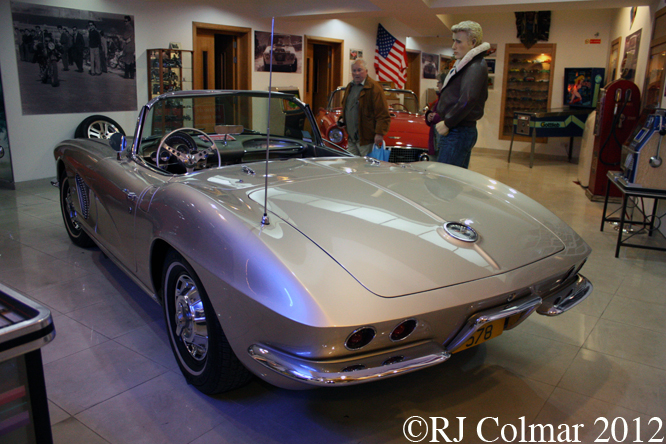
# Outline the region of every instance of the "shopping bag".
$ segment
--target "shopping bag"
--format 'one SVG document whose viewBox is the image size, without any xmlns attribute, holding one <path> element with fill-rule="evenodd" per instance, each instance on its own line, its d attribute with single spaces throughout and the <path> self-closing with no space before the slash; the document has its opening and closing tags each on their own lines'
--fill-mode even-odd
<svg viewBox="0 0 666 444">
<path fill-rule="evenodd" d="M 381 161 L 388 161 L 390 156 L 391 151 L 390 148 L 387 148 L 385 143 L 383 140 L 381 148 L 374 143 L 372 150 L 367 156 Z"/>
</svg>

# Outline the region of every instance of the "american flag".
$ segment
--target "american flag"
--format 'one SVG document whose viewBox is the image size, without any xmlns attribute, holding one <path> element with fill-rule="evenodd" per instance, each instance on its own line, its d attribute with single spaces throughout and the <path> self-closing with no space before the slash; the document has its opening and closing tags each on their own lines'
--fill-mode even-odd
<svg viewBox="0 0 666 444">
<path fill-rule="evenodd" d="M 406 49 L 405 45 L 390 34 L 386 30 L 380 23 L 378 27 L 374 67 L 380 81 L 391 81 L 395 83 L 396 87 L 401 89 L 405 87 L 407 66 L 406 57 Z"/>
</svg>

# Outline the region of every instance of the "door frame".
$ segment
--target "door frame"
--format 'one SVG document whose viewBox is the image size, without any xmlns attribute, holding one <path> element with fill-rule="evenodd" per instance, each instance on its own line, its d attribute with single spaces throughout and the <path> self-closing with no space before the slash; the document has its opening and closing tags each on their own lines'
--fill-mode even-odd
<svg viewBox="0 0 666 444">
<path fill-rule="evenodd" d="M 331 82 L 334 88 L 343 84 L 343 58 L 344 40 L 338 39 L 305 35 L 303 45 L 303 90 L 301 100 L 309 104 L 312 102 L 312 92 L 310 88 L 313 82 L 311 63 L 307 57 L 309 46 L 317 44 L 331 47 L 332 53 Z"/>
<path fill-rule="evenodd" d="M 203 89 L 203 61 L 200 55 L 201 49 L 201 45 L 198 39 L 198 35 L 199 31 L 210 31 L 216 34 L 223 34 L 236 36 L 237 43 L 236 54 L 236 61 L 234 69 L 234 89 L 241 90 L 252 90 L 252 74 L 253 70 L 252 51 L 252 28 L 230 26 L 198 22 L 192 22 L 193 32 L 193 63 L 194 71 L 193 73 L 194 89 Z"/>
</svg>

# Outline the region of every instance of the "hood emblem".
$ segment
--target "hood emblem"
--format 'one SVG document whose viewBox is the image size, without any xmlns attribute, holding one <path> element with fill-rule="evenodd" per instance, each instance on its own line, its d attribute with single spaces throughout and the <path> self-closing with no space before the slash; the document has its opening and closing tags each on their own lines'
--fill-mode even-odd
<svg viewBox="0 0 666 444">
<path fill-rule="evenodd" d="M 476 231 L 471 227 L 467 225 L 461 223 L 455 222 L 446 222 L 443 227 L 447 234 L 456 239 L 466 242 L 476 242 L 478 239 L 478 235 Z"/>
</svg>

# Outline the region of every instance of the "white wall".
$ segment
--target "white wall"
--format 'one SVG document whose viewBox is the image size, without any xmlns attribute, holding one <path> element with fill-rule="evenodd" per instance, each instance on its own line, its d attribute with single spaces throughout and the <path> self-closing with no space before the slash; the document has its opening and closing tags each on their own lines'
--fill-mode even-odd
<svg viewBox="0 0 666 444">
<path fill-rule="evenodd" d="M 540 43 L 556 43 L 556 52 L 551 107 L 556 108 L 563 106 L 564 67 L 606 67 L 608 48 L 610 44 L 610 23 L 612 14 L 612 10 L 595 10 L 593 14 L 588 11 L 557 11 L 552 11 L 549 41 Z M 451 17 L 449 21 L 456 23 L 462 20 L 475 20 L 483 27 L 484 41 L 497 44 L 495 88 L 489 91 L 489 98 L 486 104 L 484 117 L 478 123 L 479 137 L 476 147 L 508 150 L 510 141 L 499 140 L 501 107 L 505 49 L 507 43 L 521 43 L 516 36 L 515 16 L 513 12 L 505 13 L 477 14 Z M 565 155 L 569 142 L 569 138 L 550 138 L 547 144 L 537 144 L 536 152 L 557 155 Z M 523 142 L 514 142 L 513 151 L 530 151 L 530 143 Z M 585 44 L 586 39 L 601 38 L 601 45 Z"/>
<path fill-rule="evenodd" d="M 33 3 L 60 7 L 134 15 L 135 22 L 137 67 L 137 108 L 147 101 L 146 49 L 166 47 L 172 41 L 181 42 L 183 49 L 192 49 L 192 21 L 250 28 L 270 32 L 270 19 L 257 19 L 240 1 L 226 0 L 206 4 L 170 2 L 107 0 L 28 0 Z M 22 182 L 55 176 L 52 152 L 54 145 L 61 140 L 73 137 L 75 128 L 89 114 L 22 115 L 17 66 L 9 0 L 0 0 L 0 62 L 15 182 Z M 606 66 L 610 41 L 619 35 L 628 36 L 628 12 L 615 10 L 575 11 L 553 11 L 550 41 L 557 44 L 553 106 L 561 105 L 563 70 L 565 66 Z M 374 56 L 377 23 L 381 22 L 396 38 L 407 43 L 408 49 L 440 54 L 450 53 L 450 36 L 441 36 L 441 40 L 409 38 L 411 31 L 396 19 L 370 18 L 335 20 L 305 20 L 276 19 L 275 32 L 282 33 L 342 39 L 345 62 L 350 48 L 362 49 L 369 64 L 370 76 L 375 76 L 372 60 Z M 514 13 L 494 13 L 452 16 L 452 24 L 466 19 L 478 21 L 483 27 L 486 41 L 498 44 L 495 89 L 491 91 L 486 108 L 486 115 L 479 123 L 480 137 L 476 146 L 508 150 L 509 142 L 498 140 L 504 48 L 505 43 L 517 43 Z M 637 79 L 641 88 L 645 69 L 647 49 L 651 32 L 649 7 L 641 7 L 631 32 L 643 27 Z M 273 86 L 303 86 L 303 74 L 274 73 Z M 137 111 L 105 113 L 131 133 L 134 129 Z M 567 139 L 551 138 L 549 144 L 538 147 L 538 152 L 563 155 Z M 267 89 L 268 73 L 252 72 L 252 89 Z M 585 45 L 585 39 L 593 38 L 598 31 L 602 45 Z M 435 86 L 435 81 L 422 79 L 421 91 Z M 515 143 L 514 150 L 529 150 L 529 143 Z M 344 68 L 344 84 L 350 80 L 350 71 Z"/>
<path fill-rule="evenodd" d="M 180 42 L 185 50 L 193 47 L 192 21 L 250 28 L 254 30 L 271 31 L 271 19 L 256 19 L 241 2 L 223 0 L 214 5 L 208 4 L 165 2 L 82 0 L 57 1 L 51 0 L 29 0 L 33 3 L 59 7 L 133 15 L 135 20 L 136 53 L 137 59 L 137 111 L 102 113 L 117 121 L 129 134 L 134 131 L 138 110 L 148 99 L 146 49 L 167 47 L 169 42 Z M 0 62 L 14 175 L 17 183 L 56 176 L 55 172 L 52 149 L 59 141 L 73 137 L 75 129 L 88 113 L 36 115 L 22 115 L 18 73 L 11 16 L 10 1 L 0 0 Z M 346 59 L 349 48 L 362 48 L 369 62 L 370 75 L 375 76 L 373 63 L 377 25 L 380 21 L 391 32 L 404 41 L 408 29 L 394 19 L 377 19 L 290 21 L 286 19 L 276 19 L 275 32 L 297 35 L 310 35 L 320 37 L 344 39 L 344 54 Z M 297 86 L 302 89 L 304 81 L 303 74 L 274 73 L 272 81 L 273 86 Z M 252 72 L 252 89 L 267 89 L 269 81 L 268 72 Z M 350 78 L 350 72 L 345 68 L 344 75 L 345 84 Z"/>
</svg>

